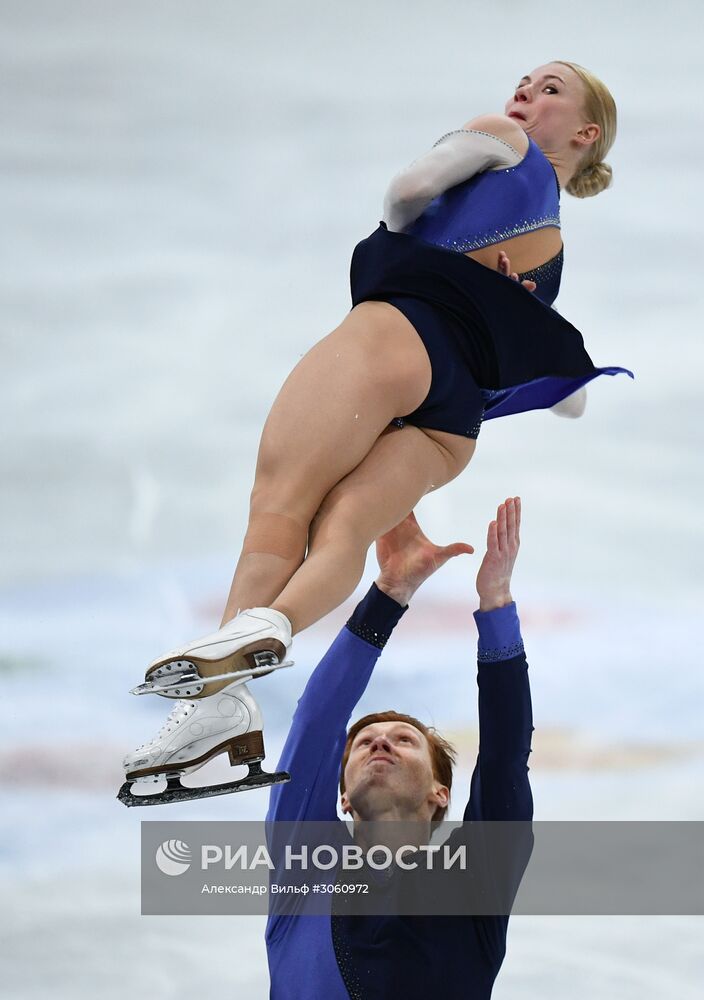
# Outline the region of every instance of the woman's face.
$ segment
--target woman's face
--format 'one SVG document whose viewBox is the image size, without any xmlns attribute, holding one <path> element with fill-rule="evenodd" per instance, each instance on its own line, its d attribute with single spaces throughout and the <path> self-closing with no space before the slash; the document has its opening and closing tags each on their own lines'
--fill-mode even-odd
<svg viewBox="0 0 704 1000">
<path fill-rule="evenodd" d="M 542 149 L 559 150 L 567 146 L 587 123 L 583 113 L 584 97 L 584 86 L 582 80 L 571 68 L 560 63 L 550 63 L 533 70 L 518 82 L 513 97 L 505 104 L 505 114 L 519 123 L 523 129 Z"/>
</svg>

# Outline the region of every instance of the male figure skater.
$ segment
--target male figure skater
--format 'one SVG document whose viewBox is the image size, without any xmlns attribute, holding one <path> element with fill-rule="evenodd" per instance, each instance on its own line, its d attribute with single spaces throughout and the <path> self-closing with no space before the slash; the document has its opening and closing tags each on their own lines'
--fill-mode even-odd
<svg viewBox="0 0 704 1000">
<path fill-rule="evenodd" d="M 426 823 L 429 842 L 432 823 L 442 819 L 449 803 L 454 755 L 451 745 L 416 719 L 392 711 L 366 716 L 344 733 L 351 713 L 366 688 L 379 655 L 417 588 L 451 557 L 474 549 L 462 543 L 439 548 L 426 539 L 412 514 L 376 543 L 381 573 L 310 678 L 298 705 L 279 766 L 293 774 L 290 783 L 272 788 L 268 821 L 336 820 L 337 790 L 340 781 L 342 810 L 357 821 L 391 819 Z M 441 995 L 444 1000 L 488 998 L 505 953 L 508 916 L 295 916 L 272 914 L 266 932 L 272 1000 L 374 1000 L 397 995 L 407 1000 Z M 519 546 L 520 498 L 513 498 L 500 505 L 488 530 L 487 549 L 477 577 L 478 670 L 480 746 L 464 820 L 531 820 L 532 800 L 527 774 L 532 726 L 531 705 L 525 654 L 509 583 Z M 434 669 L 444 669 L 441 663 L 427 665 L 429 684 Z"/>
</svg>

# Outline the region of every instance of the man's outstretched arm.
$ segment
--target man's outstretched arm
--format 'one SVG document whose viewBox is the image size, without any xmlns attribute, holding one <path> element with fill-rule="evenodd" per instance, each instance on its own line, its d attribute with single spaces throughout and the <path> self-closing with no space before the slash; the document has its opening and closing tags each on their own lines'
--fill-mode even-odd
<svg viewBox="0 0 704 1000">
<path fill-rule="evenodd" d="M 267 820 L 334 820 L 337 816 L 339 768 L 346 739 L 346 730 L 352 711 L 364 693 L 382 649 L 405 610 L 412 595 L 424 581 L 453 556 L 474 550 L 464 542 L 438 547 L 424 536 L 412 512 L 406 519 L 377 541 L 380 575 L 311 676 L 299 701 L 278 767 L 291 772 L 291 782 L 272 787 Z"/>
<path fill-rule="evenodd" d="M 533 808 L 527 765 L 533 726 L 527 667 L 516 607 L 510 592 L 511 575 L 519 547 L 520 499 L 514 498 L 499 506 L 496 520 L 489 525 L 486 554 L 476 578 L 481 607 L 475 614 L 479 634 L 478 667 L 480 748 L 471 783 L 470 798 L 464 814 L 464 821 L 524 821 L 518 825 L 511 823 L 505 828 L 505 837 L 500 837 L 497 828 L 489 829 L 485 840 L 479 830 L 472 846 L 481 853 L 477 858 L 479 875 L 494 904 L 505 908 L 502 915 L 477 917 L 476 926 L 487 958 L 496 973 L 505 955 L 508 916 L 531 853 L 533 840 L 530 825 Z"/>
<path fill-rule="evenodd" d="M 470 798 L 465 814 L 465 820 L 531 820 L 533 810 L 532 796 L 528 779 L 528 764 L 533 726 L 528 670 L 516 607 L 510 591 L 511 577 L 520 542 L 520 498 L 511 498 L 498 507 L 496 520 L 489 525 L 486 553 L 477 577 L 477 589 L 480 599 L 480 610 L 474 613 L 479 632 L 478 653 L 479 724 L 479 753 L 472 780 Z"/>
<path fill-rule="evenodd" d="M 352 711 L 364 693 L 382 649 L 406 609 L 373 584 L 310 677 L 298 703 L 277 769 L 291 772 L 290 782 L 272 787 L 267 820 L 333 820 L 337 818 L 337 789 L 339 769 L 346 738 L 346 730 Z"/>
<path fill-rule="evenodd" d="M 472 778 L 470 798 L 465 815 L 466 820 L 530 820 L 534 811 L 528 776 L 528 758 L 531 749 L 532 711 L 527 665 L 516 607 L 513 602 L 496 610 L 475 613 L 479 632 L 478 669 L 480 743 L 478 758 Z"/>
</svg>

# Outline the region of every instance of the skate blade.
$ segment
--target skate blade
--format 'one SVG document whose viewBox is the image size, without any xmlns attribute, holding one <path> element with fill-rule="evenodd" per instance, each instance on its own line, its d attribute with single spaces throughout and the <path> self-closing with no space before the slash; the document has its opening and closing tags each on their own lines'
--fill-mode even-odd
<svg viewBox="0 0 704 1000">
<path fill-rule="evenodd" d="M 129 807 L 167 804 L 201 799 L 284 783 L 290 781 L 290 774 L 284 771 L 271 773 L 263 771 L 258 763 L 249 764 L 250 770 L 247 776 L 239 780 L 215 785 L 196 787 L 183 786 L 178 776 L 167 777 L 167 788 L 155 794 L 135 795 L 132 791 L 133 782 L 127 780 L 118 791 L 117 799 Z"/>
<path fill-rule="evenodd" d="M 196 655 L 172 656 L 152 664 L 145 673 L 145 683 L 167 684 L 171 688 L 171 675 L 188 677 L 183 689 L 190 690 L 192 694 L 177 694 L 175 690 L 155 692 L 174 697 L 204 697 L 202 683 L 210 685 L 207 694 L 214 694 L 236 679 L 236 674 L 241 674 L 244 682 L 251 676 L 265 676 L 285 663 L 286 647 L 277 639 L 267 639 L 250 642 L 234 652 L 212 660 Z M 216 676 L 224 679 L 215 680 Z M 145 691 L 138 693 L 152 693 Z"/>
<path fill-rule="evenodd" d="M 294 661 L 286 660 L 273 666 L 269 665 L 254 667 L 242 673 L 240 677 L 231 673 L 218 674 L 208 677 L 199 675 L 196 666 L 189 661 L 181 661 L 177 663 L 165 665 L 164 670 L 173 670 L 168 676 L 160 675 L 144 682 L 129 691 L 134 695 L 155 694 L 175 698 L 195 697 L 203 692 L 205 686 L 220 681 L 227 681 L 227 686 L 231 687 L 246 683 L 255 677 L 266 675 L 278 669 L 294 666 Z"/>
</svg>

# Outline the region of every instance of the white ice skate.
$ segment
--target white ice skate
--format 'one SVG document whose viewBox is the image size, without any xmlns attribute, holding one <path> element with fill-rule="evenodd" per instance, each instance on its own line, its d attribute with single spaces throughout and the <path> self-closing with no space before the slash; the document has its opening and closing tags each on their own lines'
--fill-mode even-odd
<svg viewBox="0 0 704 1000">
<path fill-rule="evenodd" d="M 268 608 L 253 608 L 240 613 L 216 632 L 192 642 L 153 661 L 147 669 L 144 684 L 132 690 L 136 694 L 154 693 L 177 698 L 187 697 L 192 698 L 211 696 L 231 683 L 237 674 L 244 681 L 290 664 L 284 660 L 291 643 L 291 629 L 289 621 L 283 614 Z"/>
<path fill-rule="evenodd" d="M 127 806 L 161 804 L 207 797 L 275 784 L 289 780 L 288 772 L 263 773 L 260 762 L 264 757 L 264 749 L 261 714 L 255 700 L 244 683 L 238 679 L 216 694 L 197 700 L 182 699 L 176 702 L 164 725 L 153 739 L 126 756 L 123 761 L 126 779 L 117 797 Z M 232 766 L 249 765 L 249 775 L 236 781 L 215 785 L 196 787 L 184 787 L 179 780 L 184 775 L 194 772 L 212 758 L 227 751 Z M 166 789 L 152 794 L 135 794 L 132 789 L 135 784 L 140 788 L 159 782 L 166 778 Z"/>
<path fill-rule="evenodd" d="M 179 699 L 156 737 L 127 756 L 124 761 L 126 779 L 117 796 L 126 805 L 150 805 L 201 798 L 265 786 L 289 780 L 287 772 L 267 773 L 261 767 L 264 751 L 261 713 L 245 682 L 252 678 L 293 664 L 283 658 L 291 643 L 289 620 L 274 610 L 258 608 L 241 613 L 217 632 L 157 660 L 148 668 L 145 683 L 132 690 L 136 694 L 155 694 Z M 186 787 L 179 782 L 182 776 L 198 769 L 213 757 L 227 752 L 233 766 L 248 764 L 249 774 L 240 780 L 212 786 Z M 166 789 L 152 794 L 133 794 L 132 786 L 159 782 L 166 778 Z"/>
</svg>

